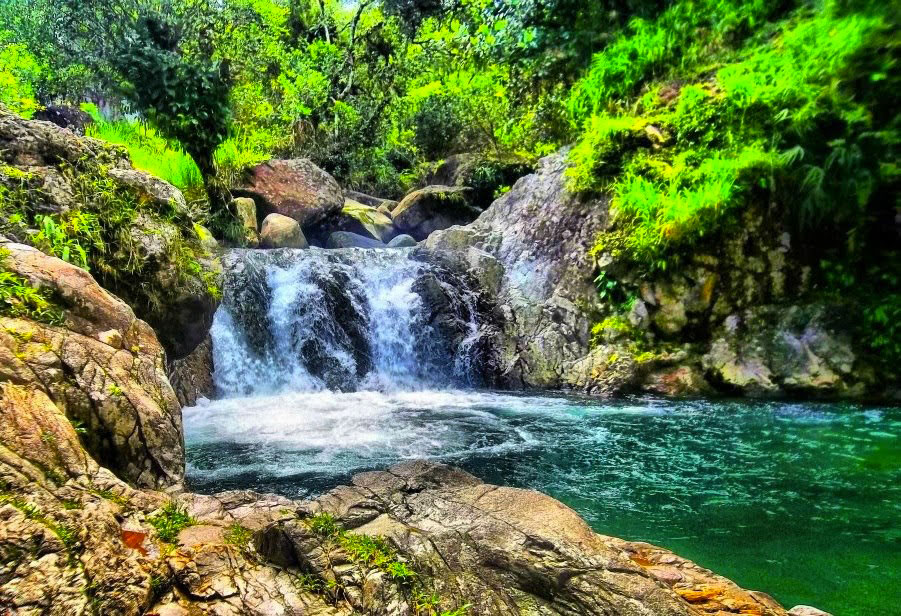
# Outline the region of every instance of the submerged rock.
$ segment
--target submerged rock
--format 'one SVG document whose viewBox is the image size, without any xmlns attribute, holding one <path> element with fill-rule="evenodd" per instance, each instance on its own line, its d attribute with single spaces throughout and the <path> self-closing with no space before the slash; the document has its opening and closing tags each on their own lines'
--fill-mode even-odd
<svg viewBox="0 0 901 616">
<path fill-rule="evenodd" d="M 373 238 L 346 231 L 337 231 L 330 234 L 326 243 L 326 247 L 331 249 L 346 248 L 384 248 L 387 246 L 382 242 Z"/>
<path fill-rule="evenodd" d="M 833 616 L 829 613 L 810 606 L 802 605 L 798 605 L 788 611 L 789 616 Z"/>
</svg>

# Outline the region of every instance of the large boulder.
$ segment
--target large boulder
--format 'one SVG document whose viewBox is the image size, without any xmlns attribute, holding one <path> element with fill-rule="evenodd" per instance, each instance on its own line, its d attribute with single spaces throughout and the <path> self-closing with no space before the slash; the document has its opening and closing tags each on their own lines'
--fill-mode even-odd
<svg viewBox="0 0 901 616">
<path fill-rule="evenodd" d="M 333 232 L 348 232 L 382 242 L 388 241 L 396 234 L 391 218 L 373 207 L 346 198 L 344 205 L 340 212 L 305 230 L 305 234 L 314 245 L 324 245 Z"/>
<path fill-rule="evenodd" d="M 0 398 L 0 410 L 13 415 L 23 408 L 55 403 L 68 419 L 84 427 L 83 442 L 93 458 L 128 481 L 144 487 L 166 487 L 181 484 L 184 472 L 184 450 L 179 403 L 166 377 L 164 352 L 152 329 L 123 302 L 106 291 L 84 270 L 25 245 L 5 242 L 4 268 L 23 278 L 32 288 L 41 289 L 59 302 L 60 317 L 43 321 L 16 316 L 0 316 L 0 377 L 16 388 Z M 38 464 L 47 462 L 36 452 L 24 451 L 20 454 Z"/>
<path fill-rule="evenodd" d="M 106 164 L 114 168 L 130 169 L 130 163 L 126 148 L 90 138 L 78 138 L 72 131 L 61 130 L 59 126 L 47 121 L 26 121 L 0 107 L 0 160 L 9 165 L 16 167 L 53 167 L 65 163 L 76 166 L 86 160 Z"/>
<path fill-rule="evenodd" d="M 284 215 L 294 219 L 303 227 L 317 223 L 332 214 L 338 213 L 344 205 L 344 197 L 340 187 L 333 177 L 307 159 L 289 159 L 287 160 L 272 160 L 256 166 L 248 172 L 245 183 L 234 190 L 235 194 L 254 198 L 263 216 L 273 213 Z"/>
<path fill-rule="evenodd" d="M 388 199 L 377 197 L 353 190 L 345 190 L 344 193 L 345 199 L 366 205 L 376 209 L 382 209 L 386 208 L 390 211 L 396 207 L 398 202 Z"/>
<path fill-rule="evenodd" d="M 493 201 L 497 192 L 504 187 L 512 186 L 517 180 L 531 172 L 534 168 L 522 160 L 514 157 L 506 158 L 497 158 L 475 153 L 462 153 L 449 156 L 438 164 L 424 179 L 423 185 L 442 185 L 458 187 L 469 187 L 472 191 L 470 197 L 472 203 L 479 208 L 485 208 Z"/>
<path fill-rule="evenodd" d="M 170 360 L 188 356 L 207 335 L 219 303 L 218 298 L 209 290 L 210 280 L 217 280 L 221 272 L 221 266 L 216 255 L 207 250 L 206 254 L 200 254 L 196 262 L 202 273 L 184 271 L 184 234 L 177 224 L 160 217 L 139 213 L 130 230 L 131 243 L 127 246 L 118 246 L 119 251 L 129 250 L 142 261 L 144 283 L 159 289 L 166 289 L 166 297 L 155 307 L 139 306 L 145 310 L 145 318 L 152 326 L 166 350 Z M 192 235 L 198 236 L 197 231 L 192 229 Z M 126 258 L 123 252 L 122 261 Z"/>
<path fill-rule="evenodd" d="M 171 361 L 168 366 L 168 378 L 179 401 L 182 406 L 194 406 L 199 399 L 212 397 L 215 392 L 215 386 L 213 378 L 214 369 L 212 340 L 209 334 L 192 352 L 185 357 Z"/>
<path fill-rule="evenodd" d="M 264 248 L 307 248 L 308 244 L 297 221 L 289 217 L 278 214 L 270 214 L 263 221 L 260 234 L 260 246 Z"/>
<path fill-rule="evenodd" d="M 592 326 L 602 304 L 594 284 L 595 269 L 590 250 L 598 234 L 607 228 L 609 200 L 605 197 L 585 198 L 568 191 L 566 185 L 567 150 L 541 160 L 535 173 L 519 180 L 510 191 L 496 201 L 472 224 L 436 232 L 424 244 L 426 251 L 456 255 L 480 282 L 485 293 L 494 298 L 503 316 L 500 358 L 504 381 L 509 386 L 558 387 L 563 385 L 565 372 L 588 353 Z"/>
<path fill-rule="evenodd" d="M 368 236 L 383 242 L 389 240 L 394 233 L 394 229 L 392 219 L 373 207 L 347 199 L 340 213 L 341 222 L 336 230 L 348 231 L 362 235 Z"/>
<path fill-rule="evenodd" d="M 481 211 L 470 205 L 468 196 L 470 189 L 463 187 L 450 187 L 433 185 L 411 192 L 392 211 L 391 216 L 397 229 L 402 232 L 410 235 L 420 242 L 435 231 L 448 228 L 455 225 L 464 225 L 474 221 Z"/>
<path fill-rule="evenodd" d="M 33 120 L 45 121 L 50 122 L 62 128 L 68 129 L 79 135 L 84 135 L 86 127 L 94 122 L 91 115 L 81 109 L 74 107 L 62 105 L 51 105 L 35 112 L 32 116 Z"/>
<path fill-rule="evenodd" d="M 230 209 L 235 215 L 242 227 L 244 240 L 247 247 L 253 248 L 259 246 L 259 224 L 257 214 L 257 209 L 255 201 L 248 197 L 237 197 L 232 200 L 230 204 Z"/>
<path fill-rule="evenodd" d="M 190 218 L 186 201 L 181 191 L 167 182 L 148 173 L 134 169 L 113 169 L 109 171 L 109 175 L 123 184 L 133 188 L 140 198 L 153 204 L 161 214 L 167 215 L 171 213 L 186 218 Z"/>
</svg>

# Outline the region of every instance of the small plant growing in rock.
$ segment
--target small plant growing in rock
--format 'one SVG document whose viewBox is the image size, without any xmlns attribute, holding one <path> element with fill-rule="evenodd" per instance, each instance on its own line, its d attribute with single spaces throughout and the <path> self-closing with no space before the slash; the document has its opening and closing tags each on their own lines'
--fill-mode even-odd
<svg viewBox="0 0 901 616">
<path fill-rule="evenodd" d="M 151 576 L 150 583 L 151 592 L 153 597 L 160 597 L 167 591 L 170 585 L 169 579 L 163 576 L 155 574 Z"/>
<path fill-rule="evenodd" d="M 327 513 L 319 513 L 309 518 L 305 523 L 313 533 L 325 537 L 335 535 L 341 530 L 334 517 Z"/>
<path fill-rule="evenodd" d="M 308 573 L 299 573 L 296 578 L 296 582 L 299 588 L 302 590 L 314 592 L 320 592 L 324 590 L 324 583 L 322 579 L 315 575 Z"/>
<path fill-rule="evenodd" d="M 413 606 L 415 614 L 420 615 L 429 615 L 436 612 L 440 603 L 440 596 L 435 593 L 427 593 L 422 590 L 415 590 L 413 593 Z"/>
<path fill-rule="evenodd" d="M 396 560 L 394 560 L 385 564 L 383 570 L 394 579 L 403 581 L 412 579 L 416 575 L 414 571 L 408 567 L 406 563 Z"/>
<path fill-rule="evenodd" d="M 196 519 L 190 516 L 185 509 L 180 506 L 174 501 L 170 501 L 160 509 L 160 512 L 148 518 L 147 521 L 156 531 L 157 537 L 162 541 L 169 543 L 174 543 L 177 539 L 180 532 L 187 527 L 197 524 Z"/>
<path fill-rule="evenodd" d="M 88 490 L 90 493 L 115 503 L 121 506 L 127 506 L 129 503 L 129 499 L 122 496 L 108 489 L 99 489 L 96 488 Z"/>
<path fill-rule="evenodd" d="M 225 542 L 240 548 L 243 550 L 247 547 L 253 537 L 253 533 L 249 528 L 245 527 L 239 523 L 234 523 L 228 527 L 224 536 Z"/>
<path fill-rule="evenodd" d="M 51 294 L 45 290 L 34 287 L 24 278 L 12 272 L 0 270 L 0 313 L 12 317 L 23 317 L 51 325 L 60 325 L 64 320 L 64 313 L 60 308 L 53 304 Z M 3 257 L 2 251 L 0 252 L 0 261 Z"/>
</svg>

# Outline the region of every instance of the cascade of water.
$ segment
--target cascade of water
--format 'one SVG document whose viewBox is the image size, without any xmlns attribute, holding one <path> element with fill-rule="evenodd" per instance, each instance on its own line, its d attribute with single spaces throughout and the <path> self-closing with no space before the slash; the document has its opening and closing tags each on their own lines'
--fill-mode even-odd
<svg viewBox="0 0 901 616">
<path fill-rule="evenodd" d="M 226 259 L 227 272 L 223 303 L 217 312 L 211 332 L 214 350 L 215 381 L 219 395 L 227 397 L 306 391 L 408 390 L 473 384 L 479 380 L 478 340 L 483 330 L 475 306 L 474 295 L 459 278 L 439 267 L 414 259 L 410 250 L 313 250 L 235 251 Z"/>
</svg>

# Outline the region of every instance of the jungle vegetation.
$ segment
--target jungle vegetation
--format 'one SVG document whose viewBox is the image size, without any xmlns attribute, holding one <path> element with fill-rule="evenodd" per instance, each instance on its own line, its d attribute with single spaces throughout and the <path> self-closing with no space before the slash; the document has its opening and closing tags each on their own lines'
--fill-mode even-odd
<svg viewBox="0 0 901 616">
<path fill-rule="evenodd" d="M 0 5 L 0 103 L 26 117 L 49 104 L 80 105 L 95 117 L 88 134 L 126 146 L 135 165 L 172 182 L 208 211 L 221 212 L 229 189 L 245 167 L 273 157 L 309 157 L 348 187 L 392 198 L 404 195 L 446 156 L 466 152 L 480 155 L 479 174 L 491 180 L 510 162 L 529 164 L 569 144 L 571 190 L 612 195 L 618 230 L 595 250 L 616 250 L 649 275 L 678 265 L 698 243 L 713 241 L 755 206 L 788 224 L 801 240 L 820 293 L 859 297 L 862 333 L 877 354 L 901 359 L 901 276 L 898 249 L 899 36 L 897 6 L 878 0 L 187 0 L 4 0 Z"/>
</svg>

